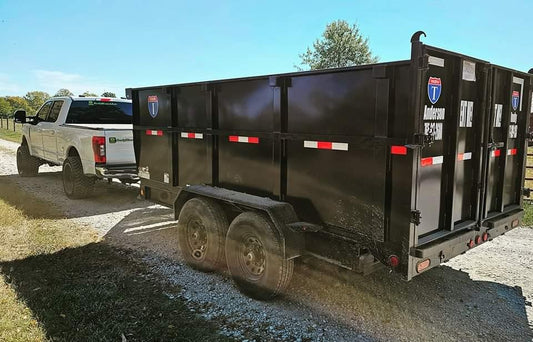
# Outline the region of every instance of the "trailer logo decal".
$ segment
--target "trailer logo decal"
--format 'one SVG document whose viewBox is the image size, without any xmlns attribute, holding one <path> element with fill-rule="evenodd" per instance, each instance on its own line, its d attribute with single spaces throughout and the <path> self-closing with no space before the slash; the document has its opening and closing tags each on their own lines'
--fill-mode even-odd
<svg viewBox="0 0 533 342">
<path fill-rule="evenodd" d="M 428 81 L 428 96 L 431 103 L 434 104 L 439 100 L 441 93 L 442 86 L 440 78 L 432 77 L 430 77 Z"/>
<path fill-rule="evenodd" d="M 519 105 L 519 99 L 520 95 L 518 91 L 513 91 L 512 94 L 512 109 L 516 111 Z"/>
<path fill-rule="evenodd" d="M 154 95 L 155 96 L 148 96 L 148 107 L 149 113 L 153 119 L 154 118 L 158 115 L 158 108 L 159 104 L 158 101 L 158 97 Z"/>
</svg>

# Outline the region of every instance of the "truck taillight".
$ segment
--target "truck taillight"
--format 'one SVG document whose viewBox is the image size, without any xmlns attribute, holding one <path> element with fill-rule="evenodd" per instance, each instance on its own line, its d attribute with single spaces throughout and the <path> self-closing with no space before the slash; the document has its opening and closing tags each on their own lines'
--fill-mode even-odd
<svg viewBox="0 0 533 342">
<path fill-rule="evenodd" d="M 94 155 L 95 164 L 96 163 L 106 163 L 106 156 L 105 141 L 105 137 L 99 136 L 95 136 L 93 137 L 92 138 L 92 144 Z"/>
</svg>

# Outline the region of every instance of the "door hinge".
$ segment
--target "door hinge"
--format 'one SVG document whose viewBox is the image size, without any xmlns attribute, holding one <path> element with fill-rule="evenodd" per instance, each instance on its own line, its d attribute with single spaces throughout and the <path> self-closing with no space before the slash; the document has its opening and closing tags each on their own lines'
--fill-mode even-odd
<svg viewBox="0 0 533 342">
<path fill-rule="evenodd" d="M 434 142 L 434 135 L 432 134 L 417 133 L 413 135 L 413 140 L 412 144 L 409 144 L 405 146 L 411 149 L 428 147 L 432 145 Z"/>
<path fill-rule="evenodd" d="M 421 221 L 421 214 L 420 210 L 412 210 L 411 213 L 411 218 L 410 222 L 416 225 L 420 225 Z"/>
</svg>

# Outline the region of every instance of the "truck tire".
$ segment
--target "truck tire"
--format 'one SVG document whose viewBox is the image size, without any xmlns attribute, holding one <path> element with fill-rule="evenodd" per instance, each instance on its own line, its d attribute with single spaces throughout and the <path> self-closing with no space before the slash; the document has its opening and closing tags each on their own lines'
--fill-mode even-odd
<svg viewBox="0 0 533 342">
<path fill-rule="evenodd" d="M 94 187 L 95 178 L 86 176 L 84 175 L 81 161 L 78 156 L 71 156 L 66 158 L 65 162 L 63 163 L 62 174 L 64 191 L 68 198 L 75 199 L 87 198 L 92 192 Z"/>
<path fill-rule="evenodd" d="M 261 300 L 268 300 L 284 292 L 289 283 L 292 276 L 294 265 L 294 260 L 288 260 L 284 258 L 282 240 L 283 238 L 270 220 L 263 215 L 252 212 L 244 212 L 236 217 L 230 225 L 226 239 L 226 258 L 229 271 L 233 279 L 241 291 L 250 297 Z"/>
<path fill-rule="evenodd" d="M 40 164 L 39 159 L 34 157 L 30 154 L 28 146 L 25 144 L 20 145 L 17 150 L 17 155 L 16 157 L 18 174 L 22 177 L 30 177 L 38 175 L 38 171 Z"/>
<path fill-rule="evenodd" d="M 225 260 L 224 253 L 225 236 L 228 228 L 228 224 L 226 216 L 221 206 L 213 200 L 201 198 L 193 198 L 186 202 L 181 210 L 178 221 L 178 242 L 179 248 L 186 263 L 192 267 L 199 270 L 208 272 L 223 269 Z"/>
</svg>

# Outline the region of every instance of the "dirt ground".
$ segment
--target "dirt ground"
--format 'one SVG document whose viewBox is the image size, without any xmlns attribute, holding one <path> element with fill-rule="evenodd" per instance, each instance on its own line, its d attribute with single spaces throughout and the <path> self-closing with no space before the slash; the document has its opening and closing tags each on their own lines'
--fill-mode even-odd
<svg viewBox="0 0 533 342">
<path fill-rule="evenodd" d="M 24 204 L 21 194 L 8 190 L 12 184 L 49 202 L 62 216 L 98 230 L 107 243 L 137 250 L 141 259 L 184 290 L 181 296 L 198 315 L 218 323 L 222 332 L 239 340 L 272 340 L 303 341 L 307 340 L 386 341 L 533 341 L 533 315 L 533 228 L 519 228 L 452 260 L 445 265 L 422 274 L 410 282 L 405 282 L 384 270 L 368 276 L 362 276 L 313 259 L 299 260 L 287 295 L 271 302 L 257 302 L 241 295 L 235 288 L 226 274 L 204 274 L 184 266 L 178 252 L 172 212 L 168 209 L 137 199 L 138 187 L 113 183 L 97 182 L 94 196 L 88 199 L 75 201 L 67 199 L 62 190 L 60 168 L 41 167 L 39 175 L 34 178 L 20 178 L 16 173 L 15 156 L 16 144 L 0 140 L 0 197 L 25 211 L 27 215 L 38 215 L 39 209 Z"/>
</svg>

